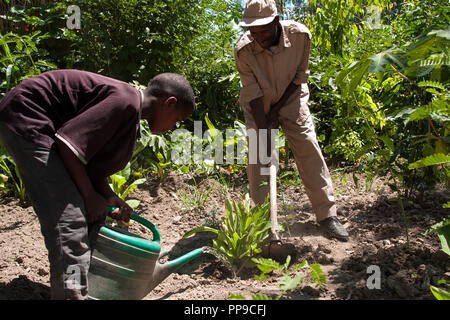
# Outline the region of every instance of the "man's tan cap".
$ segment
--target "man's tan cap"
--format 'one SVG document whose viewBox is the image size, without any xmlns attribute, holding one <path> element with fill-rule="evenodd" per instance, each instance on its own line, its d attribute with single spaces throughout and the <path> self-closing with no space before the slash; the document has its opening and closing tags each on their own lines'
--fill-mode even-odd
<svg viewBox="0 0 450 320">
<path fill-rule="evenodd" d="M 248 0 L 244 13 L 244 15 L 240 23 L 240 25 L 244 27 L 248 27 L 266 25 L 272 22 L 278 14 L 276 4 L 274 0 Z"/>
</svg>

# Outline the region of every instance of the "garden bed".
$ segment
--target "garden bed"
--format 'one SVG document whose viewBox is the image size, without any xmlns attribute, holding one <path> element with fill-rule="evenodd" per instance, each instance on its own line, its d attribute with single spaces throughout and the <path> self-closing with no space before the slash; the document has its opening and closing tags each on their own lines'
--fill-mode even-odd
<svg viewBox="0 0 450 320">
<path fill-rule="evenodd" d="M 405 208 L 409 224 L 409 246 L 406 238 L 402 215 L 397 203 L 388 200 L 394 196 L 381 178 L 376 179 L 368 191 L 361 179 L 356 187 L 352 180 L 336 174 L 334 181 L 340 221 L 347 227 L 351 239 L 347 242 L 328 239 L 321 234 L 302 186 L 281 186 L 278 194 L 279 220 L 289 226 L 282 237 L 297 246 L 298 254 L 293 263 L 295 265 L 305 260 L 310 264 L 319 263 L 326 276 L 327 289 L 318 289 L 311 281 L 297 289 L 289 296 L 293 299 L 434 299 L 429 288 L 430 284 L 436 285 L 439 279 L 448 279 L 449 256 L 442 251 L 436 234 L 422 235 L 425 230 L 448 214 L 448 209 L 443 209 L 442 204 L 450 200 L 448 193 L 443 187 L 426 192 L 421 202 L 407 204 Z M 195 178 L 199 189 L 212 190 L 204 207 L 185 210 L 178 190 L 192 190 L 195 185 L 193 179 L 187 175 L 170 173 L 162 184 L 158 179 L 149 179 L 131 194 L 131 198 L 140 199 L 141 203 L 136 212 L 155 224 L 161 232 L 163 248 L 170 251 L 169 258 L 171 260 L 195 248 L 211 245 L 215 234 L 204 232 L 182 240 L 184 233 L 196 227 L 217 222 L 224 215 L 225 199 L 238 199 L 245 186 L 245 176 L 226 176 L 235 183 L 231 189 L 211 178 Z M 49 299 L 49 264 L 38 220 L 31 206 L 21 205 L 16 199 L 5 197 L 0 202 L 0 299 Z M 278 283 L 280 275 L 275 273 L 265 281 L 258 281 L 253 278 L 260 273 L 256 268 L 243 269 L 237 276 L 220 260 L 209 253 L 187 264 L 181 271 L 171 275 L 144 298 L 148 300 L 201 300 L 224 299 L 233 294 L 239 294 L 247 298 L 259 293 L 273 298 L 281 293 Z M 380 272 L 379 285 L 372 289 L 367 288 L 372 274 L 370 266 L 376 266 Z M 129 230 L 150 238 L 149 232 L 135 223 Z"/>
</svg>

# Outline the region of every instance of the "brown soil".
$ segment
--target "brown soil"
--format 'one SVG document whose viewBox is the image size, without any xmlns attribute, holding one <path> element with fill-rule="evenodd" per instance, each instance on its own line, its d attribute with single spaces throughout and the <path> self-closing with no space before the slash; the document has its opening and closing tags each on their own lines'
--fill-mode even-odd
<svg viewBox="0 0 450 320">
<path fill-rule="evenodd" d="M 349 174 L 344 184 L 343 174 L 335 174 L 334 182 L 340 219 L 351 235 L 349 242 L 341 242 L 323 237 L 312 213 L 310 204 L 301 186 L 278 186 L 279 222 L 288 224 L 287 230 L 283 235 L 284 241 L 295 244 L 298 250 L 294 265 L 306 260 L 310 264 L 319 263 L 327 278 L 327 289 L 318 289 L 313 283 L 308 282 L 294 291 L 290 298 L 299 300 L 316 299 L 434 299 L 429 289 L 430 284 L 436 285 L 439 279 L 449 279 L 449 256 L 442 251 L 436 234 L 424 236 L 421 232 L 448 215 L 448 209 L 443 209 L 442 204 L 450 200 L 449 192 L 442 187 L 426 192 L 421 200 L 406 205 L 405 210 L 408 217 L 410 243 L 408 247 L 402 216 L 397 203 L 389 201 L 394 195 L 384 183 L 383 178 L 376 179 L 368 191 L 361 177 L 357 187 Z M 211 190 L 207 203 L 203 207 L 189 210 L 184 209 L 179 190 L 192 190 L 194 183 L 190 176 L 170 173 L 161 184 L 158 178 L 150 179 L 131 194 L 131 198 L 140 199 L 141 203 L 136 212 L 156 225 L 162 234 L 161 246 L 170 251 L 169 260 L 198 247 L 211 246 L 214 235 L 210 233 L 199 233 L 187 239 L 181 239 L 184 234 L 195 227 L 217 223 L 223 215 L 225 199 L 239 199 L 239 195 L 245 188 L 245 177 L 226 177 L 235 185 L 231 192 L 215 179 L 195 177 L 200 189 Z M 49 299 L 49 264 L 38 220 L 31 206 L 22 205 L 14 198 L 4 197 L 0 202 L 0 299 Z M 207 254 L 191 262 L 176 273 L 172 274 L 144 298 L 148 300 L 201 300 L 226 299 L 231 294 L 241 294 L 248 299 L 255 294 L 262 294 L 274 297 L 281 293 L 278 283 L 282 276 L 275 274 L 264 281 L 254 281 L 254 276 L 259 274 L 256 268 L 244 269 L 235 276 L 224 263 L 211 254 Z M 372 274 L 367 268 L 372 265 L 378 266 L 381 272 L 380 289 L 369 289 L 367 285 L 368 279 Z M 150 238 L 150 232 L 135 223 L 129 230 Z"/>
</svg>

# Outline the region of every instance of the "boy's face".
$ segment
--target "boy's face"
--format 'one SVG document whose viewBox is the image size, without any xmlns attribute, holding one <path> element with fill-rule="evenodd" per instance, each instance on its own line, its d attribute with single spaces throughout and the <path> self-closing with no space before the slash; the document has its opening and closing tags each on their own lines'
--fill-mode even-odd
<svg viewBox="0 0 450 320">
<path fill-rule="evenodd" d="M 149 123 L 150 129 L 153 133 L 160 134 L 173 129 L 177 122 L 183 121 L 187 119 L 193 113 L 193 107 L 190 111 L 186 108 L 177 108 L 176 98 L 172 97 L 164 99 L 160 98 L 158 101 L 155 112 L 152 118 Z"/>
</svg>

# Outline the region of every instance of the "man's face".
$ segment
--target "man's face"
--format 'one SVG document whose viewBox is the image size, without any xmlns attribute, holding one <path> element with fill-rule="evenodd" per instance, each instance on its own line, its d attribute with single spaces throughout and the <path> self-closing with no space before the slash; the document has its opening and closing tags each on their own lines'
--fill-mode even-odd
<svg viewBox="0 0 450 320">
<path fill-rule="evenodd" d="M 262 48 L 267 49 L 272 46 L 277 44 L 279 39 L 279 35 L 277 31 L 278 27 L 279 18 L 277 16 L 272 23 L 265 25 L 261 26 L 249 27 L 249 30 L 252 36 Z"/>
<path fill-rule="evenodd" d="M 183 121 L 190 117 L 193 111 L 193 107 L 189 110 L 186 108 L 177 108 L 176 103 L 169 100 L 160 99 L 159 103 L 157 105 L 157 111 L 149 123 L 152 133 L 160 134 L 168 131 L 174 128 L 177 122 Z"/>
</svg>

